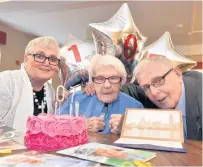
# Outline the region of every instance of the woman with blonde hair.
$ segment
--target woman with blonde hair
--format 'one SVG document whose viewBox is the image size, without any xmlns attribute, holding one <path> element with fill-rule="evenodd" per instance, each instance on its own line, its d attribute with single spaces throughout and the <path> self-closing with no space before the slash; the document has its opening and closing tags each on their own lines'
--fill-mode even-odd
<svg viewBox="0 0 203 167">
<path fill-rule="evenodd" d="M 30 41 L 27 46 L 25 50 L 24 58 L 24 62 L 21 66 L 21 70 L 5 71 L 0 73 L 0 95 L 1 93 L 0 102 L 0 109 L 1 107 L 0 116 L 0 120 L 4 122 L 8 126 L 13 128 L 21 132 L 25 132 L 26 122 L 28 116 L 33 115 L 37 115 L 42 112 L 47 113 L 53 112 L 52 104 L 54 99 L 54 94 L 53 89 L 51 84 L 46 81 L 50 80 L 58 71 L 60 62 L 59 57 L 59 51 L 58 42 L 54 38 L 50 37 L 40 37 Z"/>
</svg>

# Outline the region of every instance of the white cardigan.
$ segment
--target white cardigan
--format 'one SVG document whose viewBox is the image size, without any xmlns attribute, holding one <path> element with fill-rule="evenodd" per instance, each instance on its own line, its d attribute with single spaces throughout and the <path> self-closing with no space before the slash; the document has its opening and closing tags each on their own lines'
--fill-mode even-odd
<svg viewBox="0 0 203 167">
<path fill-rule="evenodd" d="M 0 120 L 2 120 L 6 125 L 15 129 L 19 132 L 25 132 L 26 124 L 27 117 L 33 115 L 34 109 L 33 92 L 30 80 L 25 70 L 23 64 L 20 70 L 6 71 L 0 73 Z M 53 113 L 53 105 L 52 105 L 54 101 L 54 90 L 52 86 L 52 85 L 47 82 L 45 84 L 46 95 L 47 99 L 47 103 L 48 113 Z"/>
</svg>

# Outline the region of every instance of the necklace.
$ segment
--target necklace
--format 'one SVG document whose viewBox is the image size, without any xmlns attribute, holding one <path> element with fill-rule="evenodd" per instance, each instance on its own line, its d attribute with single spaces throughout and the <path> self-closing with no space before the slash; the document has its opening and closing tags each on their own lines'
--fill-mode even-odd
<svg viewBox="0 0 203 167">
<path fill-rule="evenodd" d="M 39 110 L 40 108 L 42 112 L 43 113 L 47 103 L 46 96 L 46 92 L 44 86 L 43 89 L 43 97 L 41 103 L 40 102 L 35 91 L 34 90 L 33 88 L 33 96 L 34 102 L 37 106 Z"/>
</svg>

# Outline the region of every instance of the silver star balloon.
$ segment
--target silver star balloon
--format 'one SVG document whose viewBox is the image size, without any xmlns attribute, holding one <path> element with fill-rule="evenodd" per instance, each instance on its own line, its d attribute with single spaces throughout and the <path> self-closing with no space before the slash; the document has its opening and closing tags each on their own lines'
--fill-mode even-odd
<svg viewBox="0 0 203 167">
<path fill-rule="evenodd" d="M 93 23 L 89 24 L 89 29 L 91 30 L 96 48 L 96 52 L 103 55 L 108 54 L 110 54 L 117 57 L 122 61 L 126 68 L 127 74 L 131 75 L 134 68 L 137 62 L 136 61 L 138 57 L 141 53 L 143 47 L 146 40 L 146 37 L 143 36 L 136 26 L 134 22 L 129 8 L 127 4 L 128 3 L 124 3 L 113 17 L 106 22 L 100 23 Z"/>
<path fill-rule="evenodd" d="M 90 63 L 91 58 L 95 55 L 95 47 L 93 43 L 89 42 L 82 41 L 78 39 L 71 35 L 70 34 L 67 41 L 64 46 L 60 49 L 61 65 L 61 74 L 60 76 L 62 84 L 67 89 L 69 89 L 74 86 L 88 81 L 88 67 Z"/>
<path fill-rule="evenodd" d="M 144 48 L 143 52 L 139 60 L 140 61 L 146 57 L 148 57 L 158 55 L 166 56 L 167 58 L 171 60 L 174 65 L 174 66 L 179 67 L 182 71 L 183 72 L 194 67 L 197 63 L 196 61 L 189 59 L 179 54 L 174 50 L 175 48 L 172 42 L 171 38 L 170 33 L 166 31 L 159 39 L 152 44 Z"/>
</svg>

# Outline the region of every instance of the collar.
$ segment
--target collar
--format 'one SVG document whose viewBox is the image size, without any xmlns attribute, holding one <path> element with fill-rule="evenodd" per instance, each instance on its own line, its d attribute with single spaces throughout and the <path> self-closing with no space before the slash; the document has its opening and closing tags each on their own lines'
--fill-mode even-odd
<svg viewBox="0 0 203 167">
<path fill-rule="evenodd" d="M 185 116 L 186 116 L 186 106 L 185 93 L 185 89 L 184 82 L 182 82 L 182 93 L 179 101 L 176 107 L 175 108 L 175 109 L 179 109 L 182 110 L 182 115 Z"/>
</svg>

